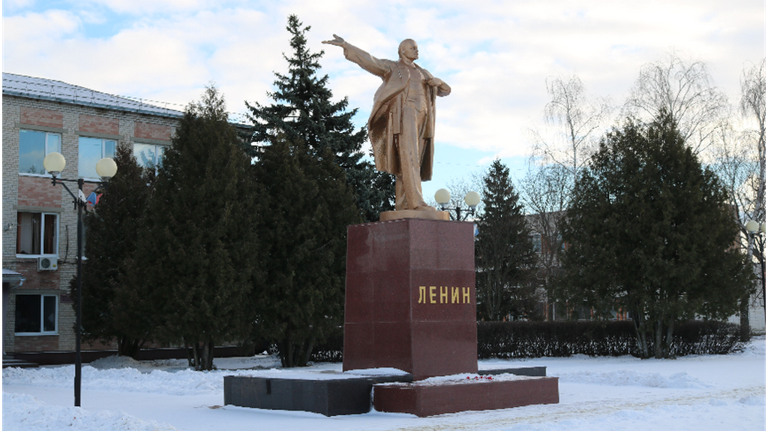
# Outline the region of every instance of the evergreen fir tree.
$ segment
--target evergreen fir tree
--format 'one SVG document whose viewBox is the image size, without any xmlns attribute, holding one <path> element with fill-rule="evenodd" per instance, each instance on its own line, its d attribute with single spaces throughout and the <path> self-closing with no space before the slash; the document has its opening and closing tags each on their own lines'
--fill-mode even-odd
<svg viewBox="0 0 768 431">
<path fill-rule="evenodd" d="M 327 148 L 334 157 L 335 161 L 346 174 L 346 182 L 353 191 L 358 208 L 366 221 L 378 221 L 379 212 L 394 210 L 394 178 L 389 174 L 375 171 L 373 164 L 363 158 L 362 146 L 366 139 L 365 129 L 355 130 L 352 119 L 358 109 L 345 112 L 348 106 L 347 97 L 336 103 L 331 101 L 332 93 L 328 86 L 328 76 L 317 77 L 320 67 L 319 60 L 324 52 L 312 53 L 308 50 L 305 34 L 311 29 L 304 26 L 295 15 L 290 15 L 287 28 L 291 36 L 292 57 L 283 56 L 288 63 L 288 75 L 276 74 L 275 91 L 269 94 L 275 103 L 268 106 L 246 103 L 254 126 L 252 135 L 248 141 L 269 144 L 279 137 L 290 142 L 303 142 L 312 156 L 319 159 Z"/>
<path fill-rule="evenodd" d="M 126 272 L 127 259 L 133 256 L 136 251 L 141 223 L 148 204 L 154 172 L 146 171 L 138 165 L 129 147 L 120 145 L 117 149 L 115 160 L 119 172 L 103 189 L 97 206 L 84 215 L 84 225 L 88 228 L 84 256 L 90 258 L 84 260 L 82 277 L 83 299 L 84 306 L 82 310 L 83 339 L 87 341 L 117 341 L 118 355 L 134 357 L 144 343 L 153 338 L 153 329 L 147 319 L 126 320 L 120 318 L 127 313 L 141 315 L 152 315 L 152 308 L 140 309 L 141 304 L 134 302 L 122 304 L 117 300 L 117 291 L 129 289 L 127 285 L 120 282 L 120 275 Z M 71 281 L 72 296 L 77 307 L 77 282 L 75 277 Z"/>
<path fill-rule="evenodd" d="M 533 318 L 537 310 L 536 306 L 535 285 L 531 281 L 531 276 L 535 263 L 535 255 L 519 196 L 514 189 L 509 176 L 509 169 L 497 159 L 492 164 L 487 174 L 483 179 L 484 186 L 483 191 L 484 212 L 480 216 L 478 222 L 478 233 L 475 245 L 477 276 L 477 304 L 478 320 L 502 320 L 509 315 L 516 319 L 523 317 Z"/>
<path fill-rule="evenodd" d="M 160 339 L 166 342 L 183 342 L 193 349 L 195 370 L 211 370 L 213 365 L 213 347 L 219 343 L 244 339 L 250 330 L 251 309 L 260 293 L 258 289 L 261 257 L 256 232 L 260 209 L 255 185 L 251 179 L 249 158 L 243 150 L 236 131 L 228 121 L 224 101 L 215 88 L 209 87 L 200 102 L 189 105 L 159 169 L 154 192 L 136 257 L 127 279 L 138 289 L 145 289 L 141 294 L 125 300 L 152 301 L 159 309 L 156 317 Z"/>
<path fill-rule="evenodd" d="M 652 352 L 657 358 L 668 357 L 676 323 L 695 318 L 724 319 L 738 310 L 737 301 L 749 287 L 750 272 L 742 254 L 734 245 L 739 236 L 735 215 L 726 205 L 725 192 L 712 172 L 702 166 L 683 139 L 671 117 L 662 112 L 652 123 L 645 125 L 631 120 L 620 130 L 615 130 L 603 139 L 598 152 L 577 184 L 575 196 L 569 209 L 563 235 L 568 247 L 563 260 L 565 275 L 558 284 L 558 295 L 572 307 L 584 301 L 598 317 L 606 317 L 619 308 L 629 311 L 636 328 L 641 355 L 648 358 Z"/>
<path fill-rule="evenodd" d="M 278 138 L 271 146 L 266 147 L 254 169 L 257 180 L 264 187 L 269 210 L 261 219 L 261 228 L 265 250 L 266 277 L 263 301 L 259 304 L 260 326 L 263 335 L 271 339 L 278 347 L 283 366 L 289 367 L 306 365 L 314 347 L 343 324 L 347 225 L 361 222 L 353 198 L 344 180 L 344 173 L 334 162 L 330 151 L 327 147 L 317 160 L 306 145 Z"/>
</svg>

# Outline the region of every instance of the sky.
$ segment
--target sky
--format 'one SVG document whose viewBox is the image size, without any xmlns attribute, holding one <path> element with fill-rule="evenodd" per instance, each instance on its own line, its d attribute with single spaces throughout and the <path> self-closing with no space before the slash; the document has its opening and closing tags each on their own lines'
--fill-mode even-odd
<svg viewBox="0 0 768 431">
<path fill-rule="evenodd" d="M 274 72 L 285 73 L 288 66 L 282 55 L 290 53 L 287 17 L 293 13 L 311 29 L 307 35 L 310 51 L 323 51 L 321 74 L 328 74 L 335 101 L 347 96 L 350 108 L 359 108 L 354 120 L 357 127 L 365 126 L 380 79 L 344 59 L 341 48 L 320 43 L 335 34 L 379 58 L 396 59 L 398 42 L 409 37 L 419 43 L 420 59 L 416 62 L 452 87 L 452 94 L 438 100 L 434 178 L 423 185 L 426 198 L 449 183 L 483 173 L 495 157 L 510 167 L 513 177 L 522 176 L 532 147 L 532 130 L 545 129 L 544 108 L 549 100 L 546 79 L 579 77 L 589 98 L 608 98 L 617 108 L 623 104 L 643 65 L 664 60 L 673 52 L 685 60 L 706 62 L 714 83 L 735 104 L 739 102 L 741 70 L 765 58 L 765 2 L 761 0 L 649 0 L 641 2 L 597 0 L 473 0 L 391 0 L 387 1 L 301 0 L 271 1 L 223 0 L 3 0 L 3 71 L 57 80 L 113 94 L 148 99 L 179 110 L 201 96 L 205 86 L 213 82 L 226 97 L 229 112 L 245 114 L 245 101 L 269 104 Z"/>
</svg>

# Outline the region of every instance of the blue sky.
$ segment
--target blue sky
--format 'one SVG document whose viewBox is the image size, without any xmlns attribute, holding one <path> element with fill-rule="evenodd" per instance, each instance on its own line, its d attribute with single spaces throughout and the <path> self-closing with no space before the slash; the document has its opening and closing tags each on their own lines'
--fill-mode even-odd
<svg viewBox="0 0 768 431">
<path fill-rule="evenodd" d="M 226 96 L 230 112 L 245 112 L 244 100 L 267 103 L 274 72 L 284 72 L 287 66 L 281 54 L 290 50 L 285 26 L 288 14 L 296 14 L 311 29 L 307 40 L 312 51 L 325 50 L 321 63 L 336 98 L 349 97 L 351 107 L 361 108 L 354 121 L 364 127 L 379 80 L 343 58 L 341 49 L 320 43 L 335 34 L 381 58 L 396 58 L 397 45 L 404 38 L 414 38 L 420 46 L 420 65 L 452 86 L 452 95 L 439 99 L 434 180 L 423 185 L 426 197 L 451 181 L 484 171 L 496 156 L 510 167 L 514 176 L 522 175 L 532 144 L 531 130 L 544 130 L 543 110 L 548 100 L 545 79 L 578 75 L 590 97 L 609 98 L 616 107 L 622 105 L 643 64 L 663 60 L 672 50 L 688 61 L 706 61 L 714 82 L 734 104 L 738 103 L 740 74 L 744 67 L 765 57 L 765 3 L 761 0 L 649 0 L 644 2 L 609 0 L 541 0 L 338 1 L 297 0 L 279 1 L 215 0 L 96 0 L 58 1 L 4 0 L 3 5 L 3 71 L 64 81 L 109 93 L 161 101 L 181 109 L 188 103 L 199 98 L 206 84 L 214 81 Z"/>
</svg>

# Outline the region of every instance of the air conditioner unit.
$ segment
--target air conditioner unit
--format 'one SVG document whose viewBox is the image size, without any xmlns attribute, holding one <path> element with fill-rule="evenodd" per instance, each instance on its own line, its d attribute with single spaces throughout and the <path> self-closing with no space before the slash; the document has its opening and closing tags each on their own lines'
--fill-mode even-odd
<svg viewBox="0 0 768 431">
<path fill-rule="evenodd" d="M 37 259 L 38 266 L 38 271 L 42 271 L 57 270 L 58 266 L 58 256 L 42 256 Z"/>
</svg>

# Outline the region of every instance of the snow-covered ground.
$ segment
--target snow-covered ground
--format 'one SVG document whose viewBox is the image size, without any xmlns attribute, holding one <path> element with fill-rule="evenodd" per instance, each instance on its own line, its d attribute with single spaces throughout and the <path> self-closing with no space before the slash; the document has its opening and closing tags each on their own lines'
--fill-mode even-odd
<svg viewBox="0 0 768 431">
<path fill-rule="evenodd" d="M 83 367 L 82 408 L 73 407 L 74 366 L 3 370 L 3 431 L 70 430 L 86 431 L 121 430 L 129 431 L 170 430 L 278 430 L 282 431 L 393 430 L 500 430 L 527 431 L 562 430 L 574 431 L 616 430 L 766 430 L 766 345 L 764 337 L 752 341 L 744 352 L 722 356 L 694 356 L 671 360 L 641 360 L 630 357 L 608 358 L 575 357 L 480 361 L 480 370 L 521 366 L 546 366 L 548 375 L 560 377 L 560 403 L 482 412 L 466 412 L 426 418 L 372 411 L 368 414 L 330 417 L 304 412 L 274 411 L 223 406 L 223 376 L 263 374 L 302 377 L 340 372 L 342 364 L 319 364 L 298 370 L 279 369 L 279 362 L 273 357 L 215 359 L 216 372 L 196 372 L 186 369 L 186 361 L 172 360 L 139 362 L 117 357 L 103 359 Z"/>
</svg>

